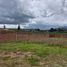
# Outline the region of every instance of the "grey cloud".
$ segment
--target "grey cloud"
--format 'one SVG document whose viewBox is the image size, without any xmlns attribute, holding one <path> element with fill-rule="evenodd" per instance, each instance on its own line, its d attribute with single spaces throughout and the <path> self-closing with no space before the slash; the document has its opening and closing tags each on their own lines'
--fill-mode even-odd
<svg viewBox="0 0 67 67">
<path fill-rule="evenodd" d="M 18 8 L 17 7 L 17 0 L 0 0 L 0 24 L 17 24 L 29 22 L 29 18 L 34 18 L 31 16 L 29 16 L 25 14 L 21 13 L 20 12 Z M 10 20 L 8 20 L 9 17 Z"/>
<path fill-rule="evenodd" d="M 30 24 L 29 27 L 30 28 L 35 28 L 40 27 L 42 29 L 46 27 L 47 28 L 48 27 L 52 27 L 53 26 L 54 27 L 58 25 L 56 24 L 60 25 L 60 24 L 64 25 L 62 24 L 67 24 L 67 18 L 66 20 L 67 16 L 67 4 L 66 0 L 65 3 L 61 1 L 65 1 L 63 0 L 0 0 L 0 24 L 18 24 L 31 23 L 29 20 L 30 19 L 34 22 L 36 22 L 36 24 Z M 44 22 L 43 23 L 43 24 L 40 23 Z M 49 25 L 50 22 L 51 25 Z"/>
<path fill-rule="evenodd" d="M 47 30 L 46 29 L 54 28 L 58 28 L 60 26 L 56 24 L 49 24 L 48 22 L 44 24 L 45 23 L 39 22 L 37 23 L 30 23 L 26 26 L 25 27 L 25 28 L 30 29 L 38 29 L 45 30 L 43 29 Z"/>
</svg>

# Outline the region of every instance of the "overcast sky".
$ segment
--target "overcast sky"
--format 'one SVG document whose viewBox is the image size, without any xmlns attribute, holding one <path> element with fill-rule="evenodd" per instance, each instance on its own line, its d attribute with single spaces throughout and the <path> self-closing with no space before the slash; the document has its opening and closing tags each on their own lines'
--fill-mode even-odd
<svg viewBox="0 0 67 67">
<path fill-rule="evenodd" d="M 20 24 L 22 27 L 23 28 L 37 28 L 44 29 L 52 27 L 65 26 L 67 25 L 67 0 L 0 0 L 0 24 L 10 24 L 14 24 L 13 27 L 17 27 L 16 24 Z M 11 27 L 8 25 L 7 25 L 7 27 Z"/>
</svg>

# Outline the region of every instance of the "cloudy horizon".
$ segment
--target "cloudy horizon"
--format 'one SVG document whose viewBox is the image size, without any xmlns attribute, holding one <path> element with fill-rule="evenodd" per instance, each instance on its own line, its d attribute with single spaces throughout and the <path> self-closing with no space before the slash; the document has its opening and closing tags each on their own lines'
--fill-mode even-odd
<svg viewBox="0 0 67 67">
<path fill-rule="evenodd" d="M 65 0 L 54 0 L 56 1 L 52 0 L 46 0 L 48 1 L 44 0 L 0 0 L 0 26 L 1 28 L 4 23 L 7 27 L 8 29 L 11 25 L 11 27 L 16 28 L 17 26 L 15 25 L 20 24 L 22 28 L 37 28 L 44 29 L 53 27 L 66 26 L 67 26 L 67 1 Z"/>
</svg>

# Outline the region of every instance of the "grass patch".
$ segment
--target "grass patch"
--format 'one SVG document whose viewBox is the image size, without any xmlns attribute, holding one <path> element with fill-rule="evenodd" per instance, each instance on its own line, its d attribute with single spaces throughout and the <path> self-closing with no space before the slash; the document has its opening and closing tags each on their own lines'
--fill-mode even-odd
<svg viewBox="0 0 67 67">
<path fill-rule="evenodd" d="M 60 66 L 66 67 L 67 65 L 67 48 L 60 47 L 57 45 L 58 46 L 53 45 L 55 46 L 44 43 L 39 43 L 29 42 L 25 42 L 17 41 L 19 42 L 14 42 L 4 43 L 0 43 L 0 66 L 3 67 L 43 67 L 41 66 L 46 67 L 48 64 L 49 66 L 50 67 L 62 67 Z M 3 52 L 5 53 L 2 53 Z M 59 66 L 56 66 L 57 65 Z"/>
<path fill-rule="evenodd" d="M 26 57 L 26 61 L 33 66 L 38 66 L 39 59 L 36 57 L 36 58 L 32 56 L 27 58 Z"/>
<path fill-rule="evenodd" d="M 63 55 L 67 55 L 67 49 L 62 47 L 54 46 L 49 46 L 49 44 L 45 44 L 45 43 L 42 44 L 40 43 L 41 44 L 37 43 L 23 42 L 14 42 L 12 43 L 0 43 L 0 50 L 7 51 L 29 51 L 34 53 L 38 55 L 39 56 L 45 57 L 46 56 L 52 54 L 56 54 Z"/>
</svg>

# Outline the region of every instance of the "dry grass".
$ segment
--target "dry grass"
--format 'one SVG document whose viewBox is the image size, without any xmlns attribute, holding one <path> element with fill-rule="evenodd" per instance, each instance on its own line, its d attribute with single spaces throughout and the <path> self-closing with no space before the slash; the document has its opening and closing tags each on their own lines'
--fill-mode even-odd
<svg viewBox="0 0 67 67">
<path fill-rule="evenodd" d="M 63 48 L 63 46 L 59 46 L 55 44 L 56 45 L 51 45 L 44 43 L 36 42 L 38 43 L 33 42 L 35 43 L 31 42 L 10 42 L 8 43 L 0 43 L 0 67 L 67 67 L 67 48 Z"/>
</svg>

